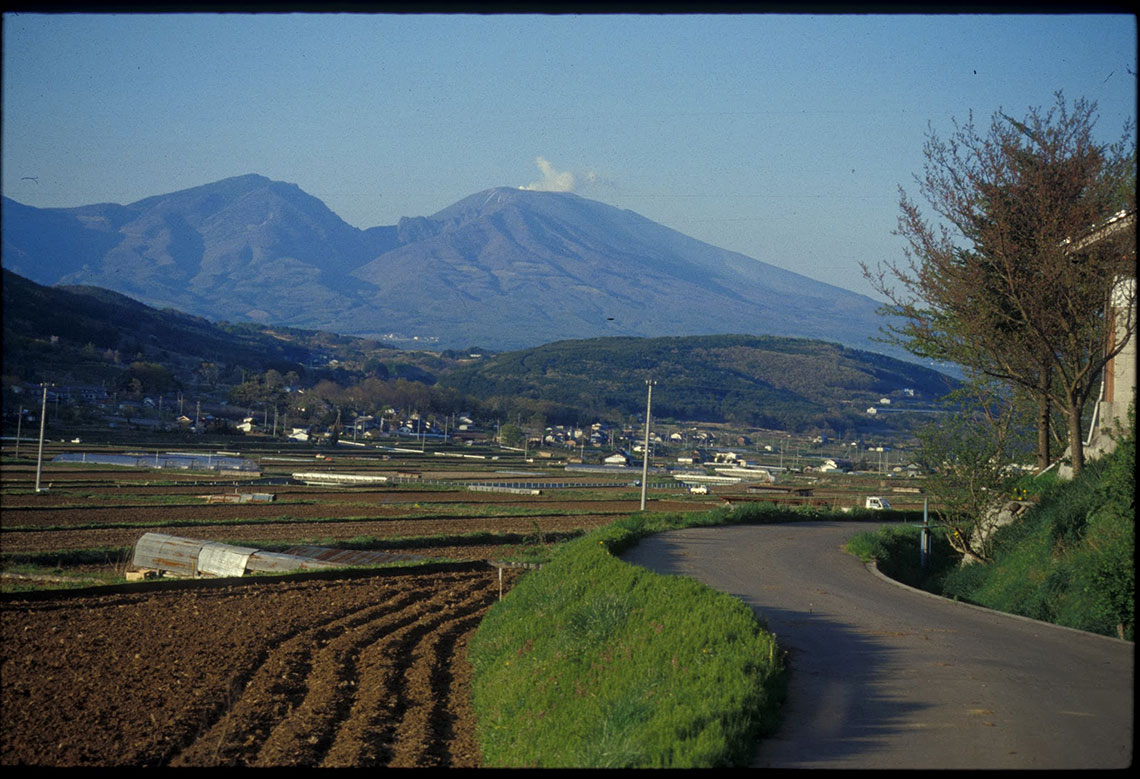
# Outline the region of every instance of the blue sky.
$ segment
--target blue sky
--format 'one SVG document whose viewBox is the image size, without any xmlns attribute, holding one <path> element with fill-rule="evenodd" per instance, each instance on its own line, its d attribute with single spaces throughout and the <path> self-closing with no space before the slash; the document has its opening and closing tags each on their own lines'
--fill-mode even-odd
<svg viewBox="0 0 1140 779">
<path fill-rule="evenodd" d="M 1136 116 L 1137 26 L 1133 15 L 364 15 L 360 14 L 4 14 L 2 192 L 21 203 L 43 207 L 130 202 L 252 172 L 298 185 L 357 228 L 393 224 L 402 216 L 429 215 L 466 196 L 497 185 L 563 189 L 632 211 L 699 239 L 857 292 L 873 294 L 858 265 L 898 256 L 903 245 L 895 235 L 900 184 L 914 195 L 928 123 L 944 135 L 971 111 L 984 125 L 997 109 L 1021 118 L 1030 106 L 1052 106 L 1055 91 L 1097 102 L 1101 140 L 1114 142 Z"/>
</svg>

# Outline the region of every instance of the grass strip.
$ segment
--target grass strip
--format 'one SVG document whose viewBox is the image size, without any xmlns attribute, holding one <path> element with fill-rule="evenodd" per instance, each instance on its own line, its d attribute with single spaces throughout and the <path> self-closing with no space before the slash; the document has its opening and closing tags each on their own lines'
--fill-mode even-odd
<svg viewBox="0 0 1140 779">
<path fill-rule="evenodd" d="M 616 555 L 646 535 L 674 528 L 807 518 L 800 512 L 757 505 L 689 514 L 638 514 L 615 522 L 555 549 L 548 564 L 525 575 L 485 617 L 470 644 L 469 654 L 474 670 L 472 699 L 478 721 L 477 734 L 487 767 L 598 768 L 686 768 L 748 765 L 758 736 L 775 728 L 786 682 L 783 654 L 749 606 L 687 577 L 663 576 L 621 561 Z"/>
</svg>

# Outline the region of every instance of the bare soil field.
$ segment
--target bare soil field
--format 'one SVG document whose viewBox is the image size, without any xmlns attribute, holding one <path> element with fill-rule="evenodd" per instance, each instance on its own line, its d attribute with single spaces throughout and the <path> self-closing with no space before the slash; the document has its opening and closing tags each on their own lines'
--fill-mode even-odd
<svg viewBox="0 0 1140 779">
<path fill-rule="evenodd" d="M 323 546 L 335 546 L 337 541 L 366 536 L 376 538 L 397 538 L 493 531 L 504 533 L 534 533 L 536 523 L 543 534 L 597 528 L 627 514 L 569 516 L 456 518 L 451 519 L 297 523 L 196 525 L 183 527 L 154 527 L 158 532 L 208 540 L 255 545 L 260 542 L 317 542 Z M 131 546 L 150 528 L 144 527 L 50 531 L 4 531 L 1 548 L 7 553 L 19 553 Z"/>
<path fill-rule="evenodd" d="M 463 571 L 387 573 L 362 577 L 204 582 L 130 592 L 55 594 L 45 598 L 7 596 L 3 599 L 0 758 L 4 765 L 75 766 L 321 766 L 478 767 L 481 762 L 468 700 L 467 640 L 499 593 L 498 572 L 475 564 Z M 507 569 L 503 587 L 508 588 L 519 574 Z"/>
<path fill-rule="evenodd" d="M 525 572 L 490 566 L 522 538 L 597 528 L 640 509 L 630 490 L 549 490 L 538 496 L 412 486 L 341 489 L 294 485 L 223 484 L 215 475 L 49 466 L 44 472 L 45 492 L 33 493 L 34 470 L 25 464 L 3 467 L 0 549 L 7 554 L 66 552 L 79 549 L 121 550 L 103 565 L 64 563 L 83 573 L 125 567 L 128 549 L 147 531 L 256 546 L 265 543 L 335 545 L 349 539 L 435 538 L 423 547 L 398 546 L 399 553 L 468 562 L 440 571 L 441 566 L 285 577 L 173 581 L 0 596 L 0 705 L 0 764 L 41 766 L 165 766 L 478 767 L 481 762 L 470 706 L 466 644 L 485 612 Z M 685 500 L 679 489 L 647 501 L 650 511 L 702 511 L 720 502 Z M 235 492 L 273 492 L 275 502 L 209 505 L 199 496 Z M 502 546 L 462 537 L 482 531 L 514 536 Z"/>
<path fill-rule="evenodd" d="M 3 552 L 14 553 L 130 546 L 149 530 L 210 540 L 252 543 L 319 540 L 323 545 L 358 537 L 391 538 L 466 534 L 483 531 L 505 533 L 559 533 L 581 529 L 592 529 L 639 510 L 639 501 L 568 500 L 565 496 L 541 502 L 502 501 L 503 495 L 492 493 L 435 493 L 402 494 L 399 503 L 385 503 L 393 496 L 335 495 L 344 503 L 322 498 L 320 503 L 275 503 L 232 505 L 118 505 L 109 507 L 52 505 L 61 496 L 52 496 L 39 505 L 10 506 L 7 498 L 0 519 Z M 647 501 L 647 509 L 654 511 L 690 511 L 709 507 L 700 503 L 665 500 Z M 495 513 L 513 508 L 527 509 L 526 514 Z"/>
</svg>

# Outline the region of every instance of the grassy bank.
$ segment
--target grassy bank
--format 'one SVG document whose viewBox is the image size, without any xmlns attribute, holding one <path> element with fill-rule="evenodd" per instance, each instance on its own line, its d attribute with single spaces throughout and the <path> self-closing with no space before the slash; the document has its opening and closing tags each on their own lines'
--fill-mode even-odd
<svg viewBox="0 0 1140 779">
<path fill-rule="evenodd" d="M 758 734 L 775 726 L 784 683 L 783 657 L 774 640 L 744 603 L 687 578 L 662 576 L 621 561 L 616 555 L 645 535 L 679 527 L 790 519 L 790 511 L 760 507 L 685 515 L 639 514 L 616 522 L 558 548 L 544 568 L 530 573 L 485 617 L 469 649 L 474 670 L 473 695 L 485 765 L 501 767 L 702 767 L 747 765 Z"/>
<path fill-rule="evenodd" d="M 940 595 L 947 577 L 959 567 L 960 555 L 954 551 L 946 539 L 945 529 L 931 524 L 931 550 L 924 563 L 921 553 L 921 524 L 886 525 L 874 532 L 860 533 L 849 540 L 846 546 L 848 552 L 867 562 L 875 561 L 880 571 L 886 576 L 913 587 Z"/>
<path fill-rule="evenodd" d="M 993 561 L 961 566 L 940 532 L 936 533 L 932 568 L 915 570 L 919 559 L 919 529 L 915 527 L 887 527 L 874 534 L 862 534 L 852 539 L 847 548 L 864 559 L 875 558 L 884 573 L 909 585 L 992 609 L 1127 640 L 1134 640 L 1135 431 L 1108 456 L 1089 462 L 1080 476 L 1070 481 L 1044 480 L 1026 483 L 1039 502 L 1016 522 L 996 531 Z"/>
</svg>

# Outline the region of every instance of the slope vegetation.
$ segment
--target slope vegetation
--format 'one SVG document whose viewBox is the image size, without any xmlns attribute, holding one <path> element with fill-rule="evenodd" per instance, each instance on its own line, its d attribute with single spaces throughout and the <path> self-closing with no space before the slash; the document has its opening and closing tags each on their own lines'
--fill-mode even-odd
<svg viewBox="0 0 1140 779">
<path fill-rule="evenodd" d="M 656 418 L 737 422 L 753 426 L 795 430 L 818 428 L 840 431 L 867 424 L 866 409 L 893 395 L 895 407 L 930 410 L 930 405 L 954 387 L 954 380 L 936 371 L 886 357 L 825 342 L 787 338 L 732 335 L 655 338 L 609 338 L 556 342 L 536 348 L 501 354 L 479 362 L 458 366 L 440 375 L 440 383 L 477 397 L 530 399 L 537 411 L 568 407 L 594 411 L 597 416 L 625 418 L 645 412 L 647 379 L 658 382 L 651 411 Z"/>
</svg>

